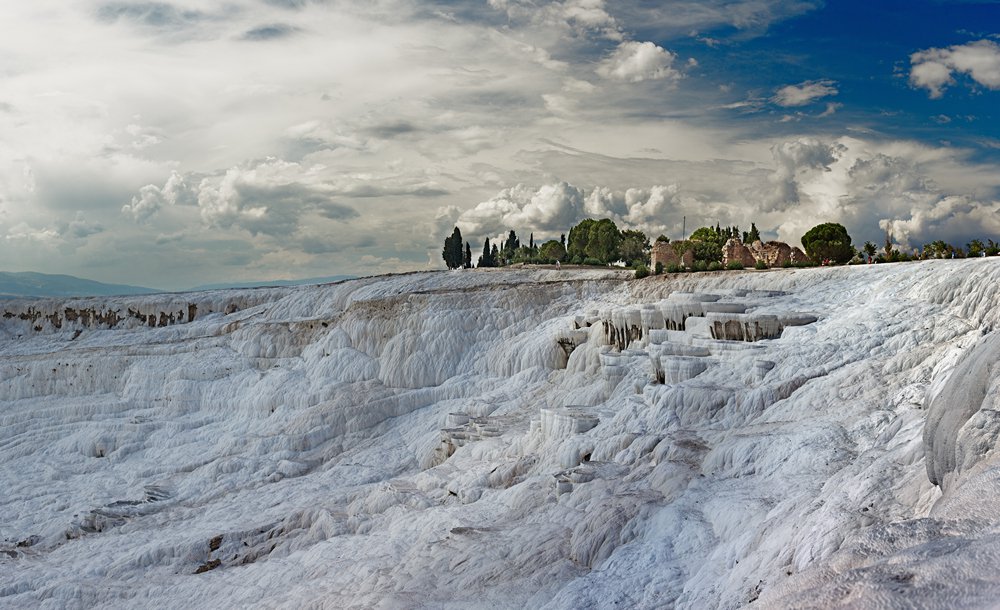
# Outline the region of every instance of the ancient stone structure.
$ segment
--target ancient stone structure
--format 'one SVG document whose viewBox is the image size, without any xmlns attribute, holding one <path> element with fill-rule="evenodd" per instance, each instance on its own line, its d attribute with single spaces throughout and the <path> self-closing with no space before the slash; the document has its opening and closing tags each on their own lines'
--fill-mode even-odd
<svg viewBox="0 0 1000 610">
<path fill-rule="evenodd" d="M 732 262 L 739 262 L 745 267 L 754 267 L 759 261 L 772 268 L 777 268 L 792 264 L 804 263 L 809 260 L 800 248 L 790 246 L 784 242 L 776 241 L 763 242 L 759 240 L 745 246 L 738 238 L 731 238 L 724 245 L 722 251 L 722 265 L 727 266 Z M 655 269 L 657 262 L 661 262 L 665 271 L 672 264 L 691 269 L 694 263 L 693 241 L 685 242 L 654 242 L 652 250 L 650 267 Z"/>
<path fill-rule="evenodd" d="M 762 261 L 769 267 L 781 267 L 790 262 L 791 253 L 791 249 L 789 245 L 785 243 L 776 241 L 770 241 L 766 243 L 756 240 L 749 247 L 757 261 Z"/>
<path fill-rule="evenodd" d="M 658 241 L 653 244 L 651 256 L 651 268 L 655 269 L 657 262 L 661 262 L 665 270 L 671 265 L 679 265 L 685 268 L 689 268 L 693 266 L 694 260 L 693 245 L 689 242 L 666 242 Z M 679 249 L 682 253 L 678 254 Z"/>
<path fill-rule="evenodd" d="M 655 269 L 658 262 L 662 264 L 663 269 L 667 269 L 671 265 L 676 265 L 680 264 L 680 258 L 669 242 L 657 241 L 652 245 L 651 258 L 651 268 Z"/>
<path fill-rule="evenodd" d="M 756 264 L 756 259 L 751 251 L 737 238 L 730 238 L 723 247 L 722 264 L 727 267 L 731 262 L 739 262 L 745 267 L 752 267 Z"/>
</svg>

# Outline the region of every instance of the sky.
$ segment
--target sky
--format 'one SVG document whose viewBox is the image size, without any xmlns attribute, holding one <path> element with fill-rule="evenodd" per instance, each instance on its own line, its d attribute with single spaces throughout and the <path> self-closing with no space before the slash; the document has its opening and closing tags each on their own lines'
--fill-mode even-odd
<svg viewBox="0 0 1000 610">
<path fill-rule="evenodd" d="M 584 218 L 610 217 L 620 226 L 675 239 L 701 225 L 757 225 L 764 237 L 794 243 L 819 222 L 842 222 L 858 246 L 869 240 L 881 245 L 888 230 L 899 247 L 912 248 L 937 239 L 963 245 L 972 239 L 1000 237 L 1000 1 L 643 0 L 234 0 L 218 1 L 36 0 L 0 4 L 0 270 L 71 274 L 103 281 L 178 290 L 199 284 L 444 268 L 441 246 L 456 224 L 477 255 L 484 241 L 515 229 L 523 241 L 556 238 Z"/>
</svg>

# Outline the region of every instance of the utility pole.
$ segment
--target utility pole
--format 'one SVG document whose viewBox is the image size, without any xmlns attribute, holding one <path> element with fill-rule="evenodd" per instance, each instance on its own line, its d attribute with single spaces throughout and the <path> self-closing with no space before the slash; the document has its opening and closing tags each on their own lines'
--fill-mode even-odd
<svg viewBox="0 0 1000 610">
<path fill-rule="evenodd" d="M 687 239 L 686 238 L 686 216 L 687 215 L 683 216 L 682 235 L 682 241 Z"/>
</svg>

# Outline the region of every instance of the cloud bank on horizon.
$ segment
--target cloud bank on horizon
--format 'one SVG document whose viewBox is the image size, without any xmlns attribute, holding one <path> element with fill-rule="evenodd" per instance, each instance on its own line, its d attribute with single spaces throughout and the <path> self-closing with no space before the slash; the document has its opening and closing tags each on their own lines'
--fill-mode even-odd
<svg viewBox="0 0 1000 610">
<path fill-rule="evenodd" d="M 795 0 L 624 2 L 593 1 L 235 0 L 225 2 L 90 0 L 72 4 L 40 0 L 0 7 L 0 20 L 11 26 L 0 47 L 0 255 L 5 269 L 74 274 L 109 281 L 177 288 L 208 282 L 441 268 L 440 243 L 456 223 L 473 245 L 512 229 L 541 239 L 558 236 L 584 217 L 607 216 L 624 226 L 679 238 L 682 225 L 756 223 L 766 235 L 794 242 L 819 219 L 843 222 L 857 241 L 880 241 L 887 228 L 903 246 L 1000 235 L 1000 125 L 994 114 L 1000 100 L 1000 31 L 982 31 L 983 24 L 1000 23 L 1000 5 L 993 2 L 909 2 L 905 11 L 862 3 Z"/>
</svg>

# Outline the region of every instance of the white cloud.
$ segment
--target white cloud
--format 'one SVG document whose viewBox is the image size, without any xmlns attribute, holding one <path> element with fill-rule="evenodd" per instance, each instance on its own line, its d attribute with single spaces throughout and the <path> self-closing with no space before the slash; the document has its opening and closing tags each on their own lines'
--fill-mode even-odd
<svg viewBox="0 0 1000 610">
<path fill-rule="evenodd" d="M 795 107 L 807 105 L 818 99 L 838 94 L 835 82 L 830 80 L 815 80 L 803 82 L 797 85 L 790 85 L 779 88 L 772 98 L 772 102 L 783 107 Z"/>
<path fill-rule="evenodd" d="M 941 98 L 946 87 L 955 83 L 953 73 L 966 74 L 975 82 L 989 89 L 1000 89 L 1000 45 L 992 41 L 984 39 L 961 45 L 956 45 L 946 48 L 931 48 L 913 53 L 910 57 L 911 64 L 910 83 L 915 87 L 927 89 L 931 98 Z"/>
<path fill-rule="evenodd" d="M 775 168 L 763 184 L 758 184 L 744 189 L 743 193 L 749 200 L 750 205 L 762 212 L 772 212 L 786 210 L 801 203 L 800 180 L 818 172 L 828 172 L 832 164 L 836 162 L 845 151 L 843 144 L 825 142 L 815 138 L 800 138 L 771 146 Z"/>
<path fill-rule="evenodd" d="M 35 228 L 26 223 L 22 222 L 11 227 L 6 234 L 6 240 L 11 241 L 24 240 L 28 241 L 45 242 L 50 242 L 59 239 L 59 232 L 53 228 Z"/>
<path fill-rule="evenodd" d="M 671 81 L 675 81 L 681 78 L 682 74 L 671 66 L 676 59 L 676 55 L 651 42 L 626 41 L 620 44 L 597 68 L 597 73 L 605 78 L 628 82 L 636 82 L 667 79 Z"/>
<path fill-rule="evenodd" d="M 151 184 L 141 188 L 138 195 L 132 197 L 131 202 L 122 207 L 122 213 L 131 217 L 137 222 L 143 222 L 147 221 L 161 209 L 164 199 L 163 194 L 160 188 Z"/>
</svg>

